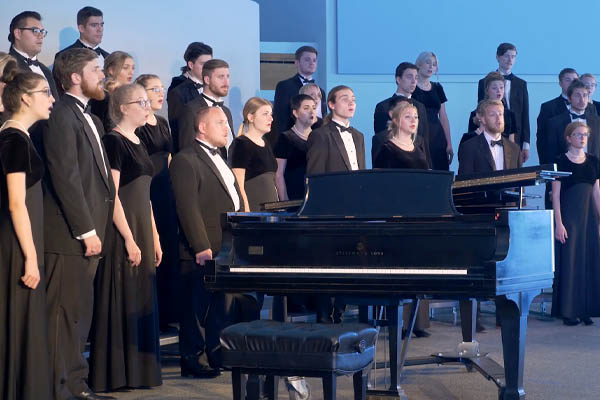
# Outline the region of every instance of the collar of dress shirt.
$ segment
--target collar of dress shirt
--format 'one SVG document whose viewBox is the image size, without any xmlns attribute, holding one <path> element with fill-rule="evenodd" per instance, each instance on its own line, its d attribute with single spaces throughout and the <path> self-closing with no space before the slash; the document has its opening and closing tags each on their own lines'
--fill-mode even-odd
<svg viewBox="0 0 600 400">
<path fill-rule="evenodd" d="M 222 98 L 213 99 L 212 97 L 206 94 L 206 92 L 203 92 L 204 97 L 213 103 L 217 102 L 221 102 L 223 101 Z"/>
<path fill-rule="evenodd" d="M 19 54 L 24 57 L 28 59 L 35 60 L 37 60 L 37 55 L 31 57 L 26 53 L 20 50 L 13 46 L 13 49 Z"/>
<path fill-rule="evenodd" d="M 350 124 L 349 122 L 345 123 L 341 121 L 334 118 L 332 118 L 332 121 L 338 124 L 347 128 L 351 125 Z"/>
<path fill-rule="evenodd" d="M 187 71 L 184 74 L 185 77 L 193 81 L 193 82 L 202 84 L 204 82 L 202 82 Z"/>
<path fill-rule="evenodd" d="M 218 146 L 215 146 L 207 142 L 207 141 L 196 138 L 195 139 L 195 140 L 201 143 L 202 143 L 212 149 L 218 149 Z M 203 147 L 203 149 L 207 150 L 207 151 L 209 150 Z"/>
<path fill-rule="evenodd" d="M 561 97 L 566 101 L 569 103 L 568 97 L 565 95 L 561 93 Z"/>
<path fill-rule="evenodd" d="M 69 92 L 65 92 L 65 94 L 69 95 L 77 99 L 85 106 L 87 106 L 89 99 L 75 95 Z"/>
<path fill-rule="evenodd" d="M 500 140 L 502 135 L 499 133 L 495 136 L 493 136 L 487 132 L 485 130 L 484 132 L 484 136 L 488 144 L 489 147 L 491 140 L 496 140 L 494 141 Z"/>
<path fill-rule="evenodd" d="M 398 92 L 396 92 L 395 95 L 404 97 L 410 99 L 412 96 L 412 94 L 406 94 Z"/>
<path fill-rule="evenodd" d="M 79 38 L 79 40 L 81 43 L 89 48 L 93 49 L 94 50 L 98 48 L 99 46 L 99 44 L 94 46 L 84 41 L 83 39 Z"/>
</svg>

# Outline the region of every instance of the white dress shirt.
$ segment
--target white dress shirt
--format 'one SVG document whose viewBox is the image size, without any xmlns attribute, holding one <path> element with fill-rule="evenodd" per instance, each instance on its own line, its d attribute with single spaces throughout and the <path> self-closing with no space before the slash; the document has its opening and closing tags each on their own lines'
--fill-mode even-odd
<svg viewBox="0 0 600 400">
<path fill-rule="evenodd" d="M 46 78 L 40 66 L 34 65 L 30 65 L 27 67 L 29 67 L 31 71 L 40 75 L 46 79 Z M 29 55 L 19 50 L 13 46 L 13 49 L 19 54 L 27 59 L 30 59 L 34 61 L 37 61 L 37 55 L 33 57 L 29 57 Z"/>
<path fill-rule="evenodd" d="M 234 204 L 234 208 L 237 212 L 240 208 L 240 199 L 237 191 L 235 187 L 235 178 L 231 170 L 221 156 L 220 152 L 213 155 L 208 149 L 203 146 L 201 147 L 205 152 L 217 168 L 222 178 L 226 185 L 227 190 Z M 206 142 L 196 139 L 200 142 L 213 149 L 213 146 Z"/>
<path fill-rule="evenodd" d="M 357 157 L 356 146 L 353 139 L 351 132 L 347 131 L 342 132 L 338 126 L 337 129 L 340 134 L 351 165 L 351 170 L 358 170 L 359 168 Z M 343 123 L 339 121 L 332 118 L 332 122 L 333 121 L 340 125 L 345 127 L 349 127 L 349 123 Z"/>
<path fill-rule="evenodd" d="M 491 143 L 492 140 L 502 140 L 502 135 L 498 134 L 496 138 L 484 131 L 484 136 L 487 142 L 493 157 L 495 165 L 497 171 L 504 169 L 504 159 L 503 146 L 497 145 L 492 146 Z"/>
<path fill-rule="evenodd" d="M 202 82 L 195 77 L 194 77 L 189 71 L 184 73 L 184 76 L 189 79 L 198 84 L 202 84 L 203 86 L 203 82 Z M 199 94 L 202 94 L 203 90 L 203 88 L 201 87 L 197 89 Z"/>
<path fill-rule="evenodd" d="M 99 45 L 93 46 L 86 42 L 80 38 L 79 37 L 79 41 L 85 46 L 90 49 L 95 51 L 98 47 L 99 49 Z M 98 57 L 98 61 L 100 66 L 103 67 L 104 63 L 104 58 L 102 55 L 97 53 Z"/>
</svg>

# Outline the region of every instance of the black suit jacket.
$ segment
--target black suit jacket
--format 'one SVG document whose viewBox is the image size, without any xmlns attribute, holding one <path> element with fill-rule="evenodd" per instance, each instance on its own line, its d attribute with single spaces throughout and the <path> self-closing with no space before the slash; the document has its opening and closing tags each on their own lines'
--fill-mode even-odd
<svg viewBox="0 0 600 400">
<path fill-rule="evenodd" d="M 58 95 L 57 88 L 52 73 L 45 65 L 40 62 L 40 67 L 48 83 L 52 93 L 53 97 L 58 100 L 59 96 Z M 31 69 L 27 63 L 26 58 L 19 54 L 11 45 L 9 52 L 9 54 L 13 56 L 17 61 L 17 63 L 20 69 L 26 71 L 31 71 Z"/>
<path fill-rule="evenodd" d="M 167 95 L 175 88 L 187 80 L 189 79 L 182 73 L 183 74 L 173 77 L 167 92 Z"/>
<path fill-rule="evenodd" d="M 210 248 L 215 257 L 221 247 L 222 233 L 220 217 L 222 213 L 235 212 L 233 201 L 217 168 L 210 158 L 198 143 L 183 149 L 173 157 L 169 170 L 180 228 L 180 258 L 184 260 L 193 260 L 196 253 Z M 235 187 L 241 202 L 243 201 L 236 183 Z"/>
<path fill-rule="evenodd" d="M 303 85 L 297 73 L 291 78 L 278 82 L 275 89 L 273 109 L 273 129 L 263 137 L 273 147 L 277 141 L 278 134 L 291 129 L 295 122 L 292 116 L 290 102 L 291 98 L 299 94 L 299 90 Z M 324 90 L 321 88 L 321 111 L 324 118 L 327 114 L 327 103 Z"/>
<path fill-rule="evenodd" d="M 185 78 L 185 80 L 172 89 L 167 93 L 168 117 L 169 123 L 174 140 L 175 150 L 179 150 L 176 139 L 178 137 L 179 127 L 179 119 L 183 111 L 186 104 L 201 95 L 195 85 L 195 82 L 188 78 Z"/>
<path fill-rule="evenodd" d="M 560 94 L 559 96 L 549 101 L 543 103 L 540 108 L 540 112 L 537 118 L 537 122 L 536 145 L 541 164 L 541 155 L 545 150 L 547 139 L 547 133 L 545 130 L 549 119 L 557 115 L 568 111 L 567 106 L 567 101 Z"/>
<path fill-rule="evenodd" d="M 417 109 L 419 120 L 417 131 L 417 136 L 421 136 L 426 153 L 429 159 L 430 158 L 429 143 L 429 132 L 427 112 L 425 106 L 418 101 L 411 98 L 409 102 L 414 105 Z M 387 130 L 387 124 L 390 120 L 389 113 L 391 100 L 399 95 L 395 94 L 393 96 L 378 103 L 375 108 L 374 115 L 374 132 L 376 133 Z"/>
<path fill-rule="evenodd" d="M 307 175 L 330 172 L 345 171 L 351 171 L 350 161 L 341 136 L 334 122 L 330 122 L 311 132 L 307 142 Z M 350 128 L 356 150 L 358 165 L 359 169 L 365 169 L 365 160 L 364 139 L 363 134 L 354 128 Z"/>
<path fill-rule="evenodd" d="M 496 169 L 494 160 L 485 136 L 482 134 L 476 137 L 464 141 L 459 147 L 459 167 L 458 174 L 466 174 L 495 171 Z M 503 143 L 504 163 L 504 169 L 512 169 L 521 167 L 520 149 L 518 145 L 509 141 L 506 137 L 501 137 Z"/>
<path fill-rule="evenodd" d="M 526 81 L 513 74 L 510 74 L 510 78 L 506 78 L 511 81 L 510 98 L 509 97 L 510 111 L 514 112 L 516 129 L 516 136 L 515 140 L 522 149 L 523 142 L 531 143 L 530 142 L 529 102 L 527 85 Z M 479 80 L 478 87 L 478 103 L 485 98 L 484 78 Z"/>
<path fill-rule="evenodd" d="M 110 172 L 110 165 L 105 151 L 102 146 L 107 173 L 104 168 L 100 151 L 101 141 L 99 145 L 93 132 L 71 96 L 65 94 L 55 105 L 42 136 L 42 141 L 47 170 L 45 181 L 44 207 L 45 223 L 45 252 L 58 254 L 83 255 L 85 251 L 83 243 L 75 238 L 94 229 L 104 246 L 105 231 L 112 220 L 115 191 Z M 104 132 L 100 121 L 92 115 L 98 133 L 101 137 Z"/>
<path fill-rule="evenodd" d="M 538 152 L 540 164 L 554 163 L 558 156 L 567 152 L 568 148 L 567 142 L 564 138 L 564 132 L 567 125 L 572 122 L 569 112 L 565 111 L 548 119 L 544 130 L 546 134 L 544 142 L 538 142 Z M 598 157 L 600 154 L 600 119 L 597 114 L 595 107 L 589 104 L 585 111 L 586 122 L 590 129 L 590 136 L 588 140 L 588 153 Z"/>
<path fill-rule="evenodd" d="M 179 128 L 177 132 L 172 132 L 174 147 L 176 153 L 191 144 L 195 143 L 196 132 L 194 124 L 194 120 L 196 115 L 199 110 L 208 107 L 208 104 L 203 96 L 199 96 L 184 105 L 179 116 Z M 235 135 L 233 128 L 233 123 L 231 111 L 224 104 L 221 108 L 227 117 L 229 126 L 233 135 Z M 227 156 L 227 150 L 224 147 L 220 149 L 225 160 Z"/>
</svg>

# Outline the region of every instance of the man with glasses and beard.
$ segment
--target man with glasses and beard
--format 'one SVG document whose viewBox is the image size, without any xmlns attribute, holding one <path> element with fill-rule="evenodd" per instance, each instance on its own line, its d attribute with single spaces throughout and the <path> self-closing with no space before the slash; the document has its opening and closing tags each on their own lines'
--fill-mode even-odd
<svg viewBox="0 0 600 400">
<path fill-rule="evenodd" d="M 56 399 L 96 399 L 107 398 L 94 394 L 87 385 L 89 367 L 83 353 L 91 325 L 94 297 L 93 282 L 100 259 L 103 255 L 105 234 L 111 225 L 115 192 L 108 161 L 101 139 L 104 133 L 101 121 L 89 113 L 88 100 L 93 99 L 101 100 L 105 95 L 100 83 L 104 77 L 98 62 L 97 54 L 89 49 L 71 49 L 62 53 L 55 62 L 54 71 L 66 93 L 55 105 L 42 139 L 47 170 L 45 182 L 47 189 L 44 194 L 45 236 L 45 263 L 48 280 L 47 289 L 49 320 L 49 345 Z"/>
<path fill-rule="evenodd" d="M 176 152 L 195 142 L 195 117 L 200 109 L 208 107 L 218 107 L 222 109 L 227 117 L 229 130 L 228 133 L 228 143 L 233 139 L 233 123 L 231 111 L 224 104 L 223 98 L 227 96 L 229 88 L 229 64 L 223 60 L 217 59 L 213 59 L 208 61 L 204 64 L 202 72 L 203 86 L 203 92 L 197 97 L 186 104 L 181 113 L 179 119 L 179 131 L 176 138 L 174 138 L 174 142 L 178 144 Z M 227 152 L 224 145 L 220 150 L 224 158 L 227 159 Z"/>
</svg>

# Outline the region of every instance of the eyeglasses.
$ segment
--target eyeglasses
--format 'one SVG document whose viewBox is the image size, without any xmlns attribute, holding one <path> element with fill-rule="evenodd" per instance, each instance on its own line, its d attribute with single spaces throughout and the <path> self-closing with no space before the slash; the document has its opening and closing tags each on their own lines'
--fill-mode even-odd
<svg viewBox="0 0 600 400">
<path fill-rule="evenodd" d="M 590 136 L 589 133 L 574 133 L 570 135 L 578 139 L 587 138 Z"/>
<path fill-rule="evenodd" d="M 48 87 L 46 87 L 46 88 L 34 91 L 28 92 L 27 92 L 28 94 L 41 93 L 45 93 L 47 97 L 51 97 L 52 95 L 51 89 Z"/>
<path fill-rule="evenodd" d="M 163 87 L 151 87 L 153 88 L 149 88 L 145 90 L 150 91 L 154 93 L 165 93 L 165 88 Z"/>
<path fill-rule="evenodd" d="M 35 27 L 24 27 L 20 28 L 17 29 L 21 30 L 27 30 L 31 31 L 34 35 L 39 36 L 46 37 L 46 36 L 48 32 L 46 29 Z"/>
<path fill-rule="evenodd" d="M 148 108 L 151 106 L 151 102 L 150 100 L 140 99 L 141 100 L 132 101 L 124 104 L 137 104 L 141 106 L 143 108 Z"/>
</svg>

